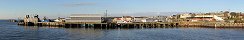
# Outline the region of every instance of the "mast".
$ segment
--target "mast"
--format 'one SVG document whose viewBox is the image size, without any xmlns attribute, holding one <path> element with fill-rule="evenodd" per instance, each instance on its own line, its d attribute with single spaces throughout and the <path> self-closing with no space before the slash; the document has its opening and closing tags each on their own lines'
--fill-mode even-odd
<svg viewBox="0 0 244 40">
<path fill-rule="evenodd" d="M 107 22 L 108 20 L 107 16 L 108 18 L 107 9 L 104 14 L 104 19 L 103 17 L 104 22 Z"/>
</svg>

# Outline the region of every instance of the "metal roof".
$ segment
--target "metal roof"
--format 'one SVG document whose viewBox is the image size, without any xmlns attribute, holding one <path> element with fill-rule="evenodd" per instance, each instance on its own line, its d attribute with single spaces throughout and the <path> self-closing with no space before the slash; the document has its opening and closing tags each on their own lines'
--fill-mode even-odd
<svg viewBox="0 0 244 40">
<path fill-rule="evenodd" d="M 101 17 L 101 15 L 99 14 L 71 14 L 70 18 L 71 17 Z"/>
</svg>

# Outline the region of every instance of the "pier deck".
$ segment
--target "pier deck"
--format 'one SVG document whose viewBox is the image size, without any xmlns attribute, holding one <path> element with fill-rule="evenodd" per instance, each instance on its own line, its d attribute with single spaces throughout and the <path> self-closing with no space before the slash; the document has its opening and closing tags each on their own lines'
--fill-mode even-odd
<svg viewBox="0 0 244 40">
<path fill-rule="evenodd" d="M 66 27 L 87 27 L 102 28 L 119 28 L 117 27 L 124 28 L 140 28 L 144 27 L 149 28 L 153 28 L 168 27 L 202 27 L 217 28 L 244 28 L 244 23 L 218 23 L 214 22 L 200 23 L 194 23 L 190 22 L 184 23 L 172 22 L 168 23 L 170 22 L 165 23 L 167 22 L 154 22 L 148 23 L 150 22 L 144 23 L 91 23 L 85 22 L 87 23 L 83 22 L 41 22 L 33 23 L 29 23 L 19 22 L 21 23 L 17 23 L 21 25 L 32 26 L 51 26 Z"/>
<path fill-rule="evenodd" d="M 179 23 L 176 22 L 172 23 L 174 22 L 170 23 L 162 23 L 154 22 L 148 23 L 150 22 L 144 23 L 91 23 L 85 22 L 87 23 L 81 22 L 40 22 L 31 24 L 27 23 L 23 23 L 19 25 L 27 25 L 42 26 L 54 26 L 69 27 L 88 27 L 103 28 L 115 28 L 120 27 L 125 28 L 123 27 L 128 28 L 137 28 L 146 27 L 150 28 L 163 27 L 178 27 Z"/>
</svg>

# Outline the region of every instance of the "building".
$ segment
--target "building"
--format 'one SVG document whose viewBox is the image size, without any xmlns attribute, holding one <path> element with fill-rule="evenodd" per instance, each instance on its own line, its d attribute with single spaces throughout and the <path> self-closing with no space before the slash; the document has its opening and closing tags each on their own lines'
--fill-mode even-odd
<svg viewBox="0 0 244 40">
<path fill-rule="evenodd" d="M 35 23 L 40 22 L 40 20 L 38 16 L 39 15 L 36 15 L 32 17 L 29 16 L 31 15 L 26 15 L 24 19 L 24 22 L 30 22 Z"/>
<path fill-rule="evenodd" d="M 153 19 L 157 19 L 158 22 L 169 22 L 169 19 L 168 18 L 170 17 L 166 16 L 154 16 Z"/>
<path fill-rule="evenodd" d="M 147 19 L 143 21 L 145 22 L 158 22 L 159 19 L 153 18 L 147 18 Z"/>
<path fill-rule="evenodd" d="M 99 14 L 72 14 L 69 18 L 71 19 L 67 19 L 66 22 L 90 22 L 101 23 L 101 17 L 103 17 Z"/>
<path fill-rule="evenodd" d="M 134 22 L 135 23 L 146 22 L 145 20 L 149 17 L 134 17 L 133 23 Z"/>
<path fill-rule="evenodd" d="M 114 23 L 114 21 L 112 21 L 116 18 L 123 18 L 121 17 L 114 17 L 108 16 L 110 17 L 102 17 L 102 22 L 105 23 Z"/>
<path fill-rule="evenodd" d="M 195 22 L 196 21 L 224 21 L 224 19 L 222 19 L 222 18 L 215 15 L 195 15 L 194 17 L 190 17 L 186 18 L 190 20 L 189 21 Z"/>
<path fill-rule="evenodd" d="M 179 17 L 177 18 L 183 18 L 192 17 L 192 14 L 178 14 Z"/>
<path fill-rule="evenodd" d="M 130 16 L 124 16 L 120 18 L 114 18 L 113 21 L 115 23 L 132 23 L 132 22 L 134 18 Z"/>
<path fill-rule="evenodd" d="M 205 15 L 215 15 L 223 19 L 226 19 L 231 16 L 229 11 L 222 11 L 220 12 L 215 12 L 205 13 Z"/>
<path fill-rule="evenodd" d="M 66 19 L 65 18 L 61 18 L 59 17 L 53 21 L 58 22 L 65 22 Z"/>
</svg>

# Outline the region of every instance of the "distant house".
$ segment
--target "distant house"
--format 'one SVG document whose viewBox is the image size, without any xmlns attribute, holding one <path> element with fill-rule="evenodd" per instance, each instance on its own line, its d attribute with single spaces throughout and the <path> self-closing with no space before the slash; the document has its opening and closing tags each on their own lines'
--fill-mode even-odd
<svg viewBox="0 0 244 40">
<path fill-rule="evenodd" d="M 124 16 L 120 18 L 115 18 L 114 17 L 113 22 L 118 23 L 132 23 L 132 22 L 134 18 L 130 16 Z"/>
<path fill-rule="evenodd" d="M 192 17 L 192 14 L 178 14 L 179 17 L 177 18 L 185 18 Z"/>
<path fill-rule="evenodd" d="M 187 19 L 191 19 L 189 20 L 193 22 L 198 21 L 214 21 L 216 20 L 212 17 L 190 17 Z"/>
<path fill-rule="evenodd" d="M 158 22 L 169 22 L 169 19 L 168 18 L 170 17 L 166 16 L 156 16 L 152 18 L 157 19 Z"/>
<path fill-rule="evenodd" d="M 147 22 L 158 22 L 159 19 L 153 18 L 148 18 L 144 21 Z"/>
<path fill-rule="evenodd" d="M 147 19 L 147 17 L 134 17 L 134 18 L 133 22 L 136 23 L 145 22 L 147 21 L 143 21 Z"/>
<path fill-rule="evenodd" d="M 230 13 L 231 12 L 225 11 L 226 12 L 220 11 L 222 12 L 212 12 L 204 14 L 206 15 L 215 15 L 223 19 L 226 19 L 231 16 Z"/>
<path fill-rule="evenodd" d="M 67 19 L 66 22 L 90 22 L 101 23 L 101 17 L 103 17 L 99 14 L 72 14 L 69 18 L 71 19 Z"/>
<path fill-rule="evenodd" d="M 222 18 L 215 15 L 197 15 L 193 17 L 189 17 L 186 19 L 190 19 L 189 20 L 194 22 L 195 21 L 224 21 L 224 19 L 222 19 Z"/>
</svg>

